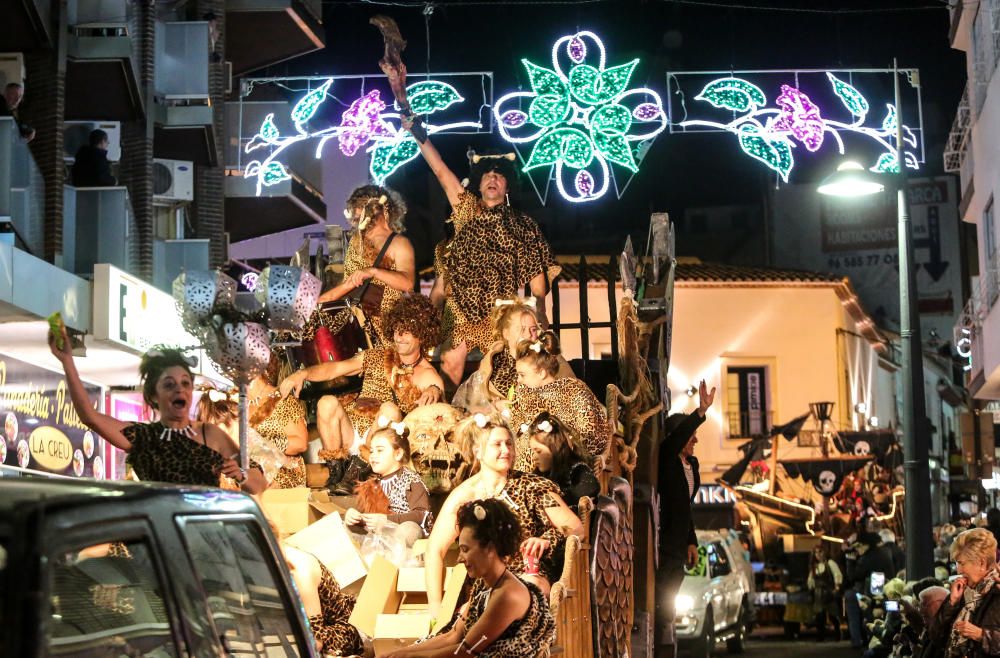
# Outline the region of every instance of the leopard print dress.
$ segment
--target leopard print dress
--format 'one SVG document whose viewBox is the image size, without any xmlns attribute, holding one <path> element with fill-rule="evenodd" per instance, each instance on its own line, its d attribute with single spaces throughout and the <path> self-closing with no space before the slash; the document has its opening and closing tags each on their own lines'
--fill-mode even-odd
<svg viewBox="0 0 1000 658">
<path fill-rule="evenodd" d="M 390 347 L 374 347 L 363 352 L 363 373 L 362 388 L 357 397 L 346 405 L 345 409 L 358 436 L 363 436 L 371 426 L 380 405 L 385 402 L 395 401 L 404 415 L 414 409 L 421 392 L 412 384 L 412 373 L 396 371 L 393 384 L 393 372 L 392 368 L 394 349 Z"/>
<path fill-rule="evenodd" d="M 603 454 L 612 437 L 612 429 L 604 407 L 583 381 L 572 378 L 563 378 L 534 389 L 519 384 L 515 389 L 515 399 L 511 409 L 511 424 L 515 429 L 526 423 L 530 423 L 543 411 L 549 412 L 578 434 L 583 440 L 590 454 L 595 458 Z M 514 468 L 531 471 L 531 455 L 527 448 L 528 435 L 518 437 Z"/>
<path fill-rule="evenodd" d="M 556 625 L 549 608 L 547 600 L 538 587 L 531 583 L 522 581 L 528 589 L 530 597 L 529 609 L 522 618 L 511 623 L 500 636 L 478 654 L 482 658 L 527 658 L 544 654 L 555 639 Z M 470 602 L 465 626 L 468 630 L 484 615 L 492 590 L 482 590 L 475 594 Z"/>
<path fill-rule="evenodd" d="M 123 428 L 122 433 L 132 444 L 125 461 L 142 481 L 218 487 L 219 483 L 219 471 L 224 461 L 223 456 L 205 444 L 204 427 L 194 436 L 189 436 L 179 431 L 171 431 L 160 422 L 147 423 L 136 423 Z"/>
<path fill-rule="evenodd" d="M 320 562 L 321 577 L 318 591 L 322 613 L 308 617 L 315 640 L 322 645 L 322 654 L 343 656 L 360 655 L 363 651 L 363 644 L 359 631 L 347 621 L 354 609 L 356 601 L 354 597 L 342 592 L 332 573 Z"/>
<path fill-rule="evenodd" d="M 550 508 L 559 507 L 560 489 L 555 483 L 543 477 L 512 469 L 508 474 L 504 487 L 494 498 L 506 504 L 518 519 L 521 527 L 520 543 L 529 538 L 534 537 L 545 539 L 549 542 L 549 547 L 539 561 L 539 571 L 550 583 L 556 581 L 561 576 L 565 539 L 561 532 L 553 526 L 546 513 Z M 525 566 L 521 552 L 520 551 L 507 559 L 508 566 L 513 573 L 520 574 L 524 572 Z"/>
<path fill-rule="evenodd" d="M 271 442 L 280 452 L 285 453 L 288 446 L 288 438 L 285 430 L 288 425 L 301 419 L 306 420 L 306 408 L 303 402 L 291 396 L 283 399 L 276 404 L 268 417 L 253 428 L 265 439 Z M 288 465 L 284 466 L 277 471 L 272 480 L 271 486 L 275 488 L 292 488 L 306 486 L 306 469 L 302 455 L 288 456 Z"/>
<path fill-rule="evenodd" d="M 455 236 L 436 250 L 438 276 L 444 275 L 448 292 L 444 310 L 442 328 L 446 345 L 456 345 L 464 341 L 470 351 L 478 347 L 484 355 L 492 343 L 489 316 L 496 299 L 507 298 L 520 294 L 527 283 L 538 274 L 545 273 L 551 282 L 561 270 L 554 258 L 549 245 L 534 220 L 504 204 L 487 209 L 477 196 L 467 191 L 461 194 L 450 219 L 455 228 Z"/>
<path fill-rule="evenodd" d="M 361 232 L 354 231 L 346 250 L 344 264 L 344 280 L 355 272 L 372 266 L 378 256 L 382 245 L 377 246 L 362 236 Z M 379 315 L 368 319 L 378 338 L 378 343 L 382 345 L 388 345 L 392 343 L 392 337 L 384 334 L 381 320 L 402 296 L 402 292 L 396 290 L 373 277 L 371 281 L 373 286 L 378 286 L 383 289 Z M 395 271 L 397 266 L 387 252 L 380 265 L 380 269 Z"/>
</svg>

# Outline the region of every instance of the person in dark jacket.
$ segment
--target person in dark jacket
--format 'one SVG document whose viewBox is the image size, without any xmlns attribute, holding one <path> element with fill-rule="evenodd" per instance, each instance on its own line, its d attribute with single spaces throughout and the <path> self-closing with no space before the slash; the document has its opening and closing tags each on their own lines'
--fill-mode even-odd
<svg viewBox="0 0 1000 658">
<path fill-rule="evenodd" d="M 24 93 L 24 86 L 15 82 L 11 82 L 4 87 L 3 98 L 0 102 L 0 117 L 12 117 L 16 123 L 20 137 L 29 143 L 35 136 L 35 129 L 20 120 L 19 111 L 19 107 L 23 99 Z"/>
<path fill-rule="evenodd" d="M 693 566 L 698 557 L 696 537 L 691 508 L 691 503 L 700 485 L 699 464 L 693 453 L 697 441 L 696 430 L 704 421 L 706 412 L 713 402 L 716 390 L 714 386 L 709 393 L 705 382 L 701 381 L 699 387 L 699 407 L 689 415 L 673 414 L 666 419 L 664 436 L 659 446 L 657 485 L 660 515 L 659 546 L 659 563 L 657 574 L 656 628 L 660 636 L 656 638 L 657 658 L 668 658 L 676 655 L 677 649 L 673 630 L 675 598 L 683 580 L 685 566 Z"/>
<path fill-rule="evenodd" d="M 859 537 L 858 556 L 853 560 L 849 552 L 847 563 L 847 576 L 845 581 L 849 586 L 844 593 L 849 633 L 852 647 L 861 649 L 867 641 L 862 612 L 858 600 L 858 595 L 872 595 L 870 587 L 872 573 L 882 573 L 887 581 L 895 575 L 895 566 L 891 550 L 881 543 L 880 535 L 873 533 L 864 533 Z"/>
<path fill-rule="evenodd" d="M 92 187 L 115 186 L 117 182 L 111 171 L 107 155 L 109 140 L 108 134 L 104 130 L 96 129 L 89 134 L 89 143 L 79 148 L 76 154 L 72 170 L 72 184 L 76 187 Z"/>
<path fill-rule="evenodd" d="M 581 437 L 557 417 L 544 410 L 523 431 L 529 435 L 529 449 L 531 453 L 534 474 L 548 478 L 559 486 L 564 500 L 571 510 L 577 512 L 580 499 L 584 497 L 595 499 L 600 492 L 600 484 L 593 470 L 593 459 Z"/>
<path fill-rule="evenodd" d="M 990 531 L 982 528 L 976 528 L 960 533 L 951 547 L 951 555 L 956 564 L 959 577 L 952 582 L 949 595 L 931 621 L 928 631 L 930 641 L 922 656 L 966 657 L 977 658 L 1000 655 L 1000 572 L 996 561 L 997 542 Z"/>
</svg>

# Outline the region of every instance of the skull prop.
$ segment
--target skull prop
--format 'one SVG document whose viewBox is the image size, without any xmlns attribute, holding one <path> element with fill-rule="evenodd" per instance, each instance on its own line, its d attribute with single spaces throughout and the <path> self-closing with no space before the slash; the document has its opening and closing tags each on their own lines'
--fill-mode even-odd
<svg viewBox="0 0 1000 658">
<path fill-rule="evenodd" d="M 272 329 L 278 331 L 300 331 L 316 306 L 321 287 L 321 281 L 303 268 L 273 265 L 265 269 L 261 275 L 255 293 L 258 301 L 266 306 L 269 316 L 269 324 Z"/>
<path fill-rule="evenodd" d="M 453 440 L 452 429 L 464 415 L 460 410 L 446 403 L 439 403 L 415 408 L 403 419 L 410 432 L 409 440 L 413 467 L 421 476 L 430 493 L 448 493 L 466 478 L 472 465 L 472 456 L 463 454 L 461 446 Z"/>
<path fill-rule="evenodd" d="M 828 470 L 824 470 L 819 475 L 817 481 L 817 490 L 822 494 L 826 496 L 834 495 L 837 481 L 837 477 L 835 473 Z"/>
<path fill-rule="evenodd" d="M 867 441 L 861 440 L 856 442 L 854 446 L 854 454 L 858 456 L 866 456 L 871 454 L 871 449 L 870 445 Z"/>
</svg>

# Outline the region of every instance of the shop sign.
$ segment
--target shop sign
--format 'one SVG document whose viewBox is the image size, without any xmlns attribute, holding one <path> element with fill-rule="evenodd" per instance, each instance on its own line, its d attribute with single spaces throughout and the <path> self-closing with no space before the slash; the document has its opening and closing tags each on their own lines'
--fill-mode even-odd
<svg viewBox="0 0 1000 658">
<path fill-rule="evenodd" d="M 104 440 L 92 432 L 82 423 L 71 401 L 67 384 L 64 375 L 0 354 L 0 417 L 3 421 L 2 430 L 3 440 L 0 444 L 0 462 L 7 466 L 17 466 L 61 475 L 103 478 L 105 474 L 104 459 Z M 92 406 L 100 407 L 101 391 L 100 386 L 83 384 Z"/>
<path fill-rule="evenodd" d="M 705 484 L 700 486 L 695 495 L 693 505 L 731 505 L 736 503 L 736 498 L 732 491 L 720 485 L 713 485 Z"/>
</svg>

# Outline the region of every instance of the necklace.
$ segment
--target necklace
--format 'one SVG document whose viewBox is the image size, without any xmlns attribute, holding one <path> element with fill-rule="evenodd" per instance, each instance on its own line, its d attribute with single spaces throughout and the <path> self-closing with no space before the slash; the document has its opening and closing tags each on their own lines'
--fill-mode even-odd
<svg viewBox="0 0 1000 658">
<path fill-rule="evenodd" d="M 159 437 L 161 441 L 169 441 L 173 438 L 174 434 L 191 439 L 196 435 L 193 427 L 190 423 L 184 427 L 180 428 L 172 428 L 162 423 L 162 420 L 160 423 L 164 428 L 161 432 Z"/>
<path fill-rule="evenodd" d="M 504 571 L 501 574 L 494 583 L 490 587 L 490 591 L 495 590 L 506 577 L 509 572 L 509 568 L 505 567 Z"/>
<path fill-rule="evenodd" d="M 277 398 L 281 395 L 280 391 L 276 389 L 270 393 L 262 395 L 257 396 L 249 400 L 249 405 L 251 406 L 258 407 L 262 401 Z"/>
</svg>

